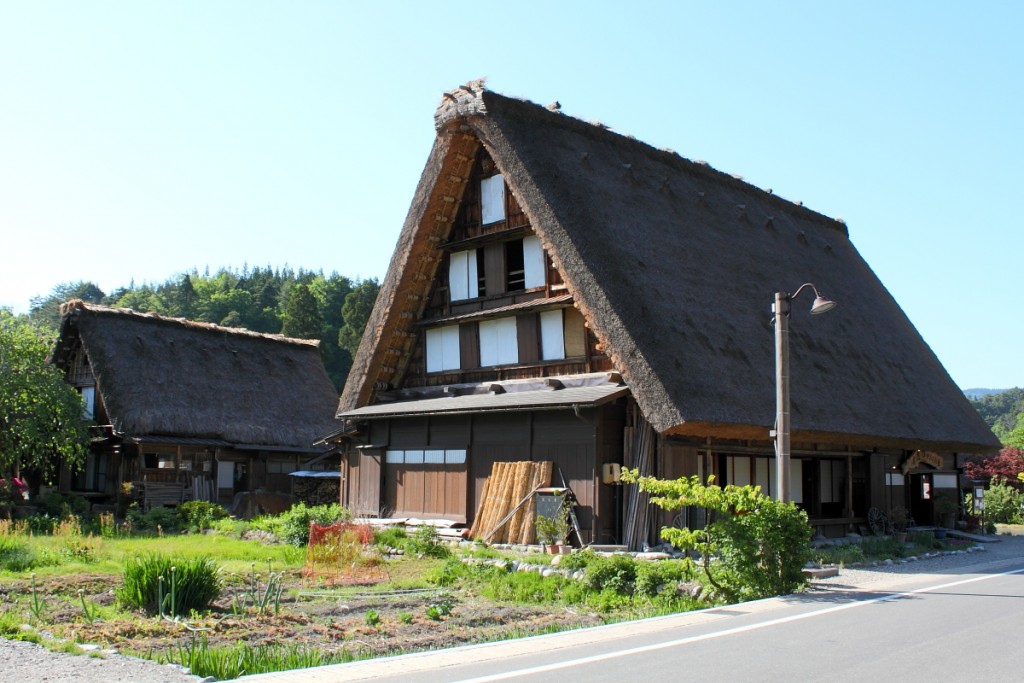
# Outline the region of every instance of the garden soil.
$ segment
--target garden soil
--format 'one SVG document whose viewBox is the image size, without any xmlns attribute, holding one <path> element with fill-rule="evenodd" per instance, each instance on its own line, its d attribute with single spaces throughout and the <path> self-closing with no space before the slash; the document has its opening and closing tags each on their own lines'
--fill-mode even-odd
<svg viewBox="0 0 1024 683">
<path fill-rule="evenodd" d="M 552 630 L 603 624 L 598 614 L 559 607 L 497 606 L 482 598 L 435 591 L 381 595 L 353 594 L 342 600 L 311 590 L 284 605 L 279 616 L 234 618 L 227 610 L 220 619 L 192 624 L 212 629 L 207 633 L 211 644 L 225 644 L 244 640 L 254 644 L 306 644 L 334 651 L 381 653 L 434 649 Z M 49 683 L 128 681 L 139 683 L 180 683 L 201 680 L 175 667 L 113 653 L 157 649 L 186 644 L 192 637 L 182 625 L 162 624 L 155 618 L 141 618 L 125 622 L 84 624 L 80 612 L 72 604 L 47 616 L 54 635 L 101 646 L 90 656 L 55 653 L 34 644 L 0 639 L 0 681 L 41 681 Z M 811 591 L 844 590 L 860 587 L 878 591 L 907 578 L 907 574 L 962 571 L 972 566 L 1024 556 L 1024 536 L 999 536 L 999 542 L 982 544 L 983 550 L 914 560 L 888 565 L 843 570 L 837 579 L 813 582 Z M 88 598 L 100 604 L 114 600 L 108 578 L 82 576 L 61 578 L 60 593 L 64 594 L 82 588 Z M 425 615 L 432 606 L 446 613 L 434 620 Z M 380 617 L 380 623 L 371 626 L 367 614 L 372 610 Z M 0 600 L 7 601 L 10 587 L 0 585 Z M 58 590 L 55 585 L 43 590 Z"/>
</svg>

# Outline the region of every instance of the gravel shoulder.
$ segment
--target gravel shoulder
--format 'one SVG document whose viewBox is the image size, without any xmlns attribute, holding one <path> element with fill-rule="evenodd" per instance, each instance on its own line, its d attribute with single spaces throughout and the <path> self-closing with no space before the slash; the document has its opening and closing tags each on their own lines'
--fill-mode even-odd
<svg viewBox="0 0 1024 683">
<path fill-rule="evenodd" d="M 111 682 L 162 683 L 195 683 L 204 679 L 188 674 L 176 667 L 116 654 L 105 654 L 101 657 L 52 652 L 37 644 L 0 638 L 0 681 L 26 681 L 52 683 L 107 683 Z"/>
<path fill-rule="evenodd" d="M 191 675 L 176 667 L 116 654 L 105 653 L 102 657 L 56 653 L 34 644 L 0 638 L 0 681 L 35 681 L 49 683 L 106 683 L 110 681 L 130 681 L 136 683 L 195 683 L 203 679 Z M 891 590 L 902 584 L 921 579 L 923 575 L 956 574 L 990 567 L 996 569 L 1001 564 L 1024 558 L 1024 536 L 999 535 L 995 542 L 980 543 L 973 549 L 932 556 L 921 556 L 878 566 L 841 568 L 839 576 L 814 580 L 808 588 L 811 593 Z"/>
<path fill-rule="evenodd" d="M 978 569 L 1024 558 L 1024 535 L 1000 535 L 989 537 L 988 542 L 980 542 L 968 549 L 940 554 L 917 556 L 871 566 L 841 568 L 839 576 L 813 580 L 810 585 L 811 591 L 836 590 L 890 590 L 902 584 L 920 579 L 924 575 L 958 574 Z"/>
</svg>

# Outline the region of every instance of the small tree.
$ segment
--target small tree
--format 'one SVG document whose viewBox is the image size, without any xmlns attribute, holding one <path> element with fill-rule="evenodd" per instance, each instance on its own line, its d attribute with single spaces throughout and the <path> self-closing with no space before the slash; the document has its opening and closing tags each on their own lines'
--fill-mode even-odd
<svg viewBox="0 0 1024 683">
<path fill-rule="evenodd" d="M 1007 480 L 994 480 L 986 491 L 984 499 L 985 506 L 984 515 L 986 522 L 1012 524 L 1021 524 L 1024 520 L 1024 493 L 1010 485 Z M 1014 481 L 1019 484 L 1019 479 Z"/>
<path fill-rule="evenodd" d="M 29 323 L 12 315 L 9 311 L 0 309 L 0 477 L 12 474 L 22 468 L 38 469 L 46 475 L 51 473 L 60 459 L 72 465 L 81 464 L 87 452 L 88 428 L 79 394 L 63 380 L 61 370 L 47 362 L 49 341 Z"/>
<path fill-rule="evenodd" d="M 998 481 L 1005 482 L 1019 489 L 1024 488 L 1024 483 L 1017 476 L 1024 471 L 1024 450 L 1010 446 L 1006 446 L 996 455 L 977 462 L 973 461 L 966 462 L 964 466 L 964 473 L 972 479 Z"/>
<path fill-rule="evenodd" d="M 671 512 L 689 506 L 706 508 L 710 522 L 702 529 L 662 528 L 661 537 L 679 549 L 698 551 L 702 558 L 702 566 L 709 583 L 728 597 L 736 599 L 754 599 L 789 593 L 804 585 L 803 567 L 809 559 L 811 531 L 806 514 L 792 503 L 782 503 L 765 496 L 756 486 L 713 485 L 713 477 L 704 485 L 696 476 L 670 480 L 639 476 L 636 470 L 623 470 L 623 482 L 638 484 L 641 490 L 652 494 L 651 503 Z"/>
<path fill-rule="evenodd" d="M 1024 450 L 1024 412 L 1017 416 L 1016 426 L 1005 436 L 1004 442 L 1007 446 L 1019 450 Z"/>
</svg>

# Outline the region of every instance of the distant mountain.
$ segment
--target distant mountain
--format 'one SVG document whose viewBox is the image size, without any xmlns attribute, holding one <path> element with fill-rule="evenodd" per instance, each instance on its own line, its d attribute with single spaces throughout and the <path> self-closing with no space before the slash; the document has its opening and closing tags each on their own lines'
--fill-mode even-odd
<svg viewBox="0 0 1024 683">
<path fill-rule="evenodd" d="M 962 392 L 970 399 L 977 399 L 987 395 L 996 394 L 1008 391 L 1007 389 L 972 388 L 974 389 L 967 389 Z"/>
</svg>

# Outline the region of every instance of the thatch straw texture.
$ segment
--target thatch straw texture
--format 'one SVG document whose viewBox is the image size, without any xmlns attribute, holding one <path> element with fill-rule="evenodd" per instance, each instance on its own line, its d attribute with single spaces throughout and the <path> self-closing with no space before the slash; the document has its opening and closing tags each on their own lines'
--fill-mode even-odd
<svg viewBox="0 0 1024 683">
<path fill-rule="evenodd" d="M 851 242 L 845 225 L 701 164 L 526 101 L 505 97 L 471 84 L 446 95 L 436 117 L 439 137 L 420 183 L 381 294 L 400 281 L 422 227 L 452 139 L 475 135 L 499 167 L 586 319 L 626 381 L 645 416 L 658 433 L 765 440 L 774 420 L 775 388 L 771 305 L 775 291 L 791 291 L 810 281 L 840 305 L 835 311 L 811 320 L 807 313 L 812 297 L 794 302 L 790 335 L 793 439 L 853 445 L 975 450 L 998 448 L 997 440 Z M 387 346 L 393 300 L 381 295 L 340 404 L 341 412 L 372 402 L 373 382 Z"/>
<path fill-rule="evenodd" d="M 96 378 L 97 387 L 115 430 L 125 436 L 160 435 L 224 440 L 237 444 L 308 448 L 319 437 L 337 427 L 333 417 L 337 396 L 320 359 L 318 343 L 117 309 L 76 302 L 65 303 L 55 358 L 57 362 L 80 338 Z"/>
</svg>

